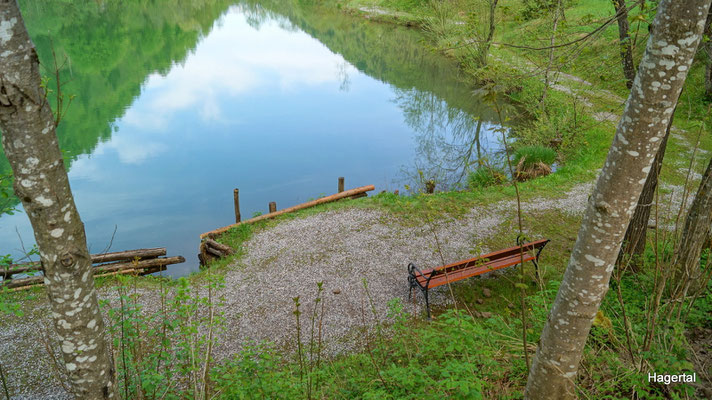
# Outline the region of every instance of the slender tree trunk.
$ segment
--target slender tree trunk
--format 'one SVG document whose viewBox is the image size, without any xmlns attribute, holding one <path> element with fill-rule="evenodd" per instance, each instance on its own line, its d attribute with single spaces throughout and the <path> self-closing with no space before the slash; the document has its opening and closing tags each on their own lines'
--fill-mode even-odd
<svg viewBox="0 0 712 400">
<path fill-rule="evenodd" d="M 626 85 L 628 89 L 632 88 L 633 81 L 635 77 L 635 69 L 632 52 L 631 39 L 629 33 L 629 25 L 627 8 L 624 0 L 612 0 L 616 13 L 619 31 L 619 40 L 621 60 L 623 69 L 623 73 L 626 80 Z"/>
<path fill-rule="evenodd" d="M 679 292 L 682 282 L 692 279 L 699 274 L 701 253 L 710 234 L 710 229 L 712 226 L 712 159 L 711 159 L 700 183 L 698 191 L 688 212 L 682 234 L 681 240 L 679 241 L 675 255 L 673 266 L 676 279 L 674 281 L 678 288 L 672 296 L 679 296 Z"/>
<path fill-rule="evenodd" d="M 554 49 L 557 30 L 560 17 L 562 14 L 562 0 L 557 0 L 557 6 L 554 12 L 553 27 L 550 39 L 549 60 L 544 74 L 545 80 L 545 84 L 543 92 L 539 102 L 543 110 L 545 105 L 545 101 L 547 96 L 548 90 L 551 84 L 550 73 L 554 62 L 555 48 Z"/>
<path fill-rule="evenodd" d="M 705 26 L 705 36 L 708 40 L 704 44 L 704 46 L 707 56 L 705 74 L 705 98 L 710 101 L 712 101 L 712 6 L 708 11 L 707 18 Z"/>
<path fill-rule="evenodd" d="M 674 110 L 654 160 L 652 167 L 644 185 L 631 221 L 627 228 L 617 263 L 620 263 L 625 256 L 632 257 L 639 257 L 643 255 L 646 244 L 646 237 L 650 215 L 661 168 L 666 149 L 666 146 L 672 125 L 674 116 Z"/>
<path fill-rule="evenodd" d="M 489 21 L 488 32 L 487 37 L 484 44 L 480 50 L 480 56 L 481 60 L 480 63 L 481 67 L 485 67 L 487 65 L 487 61 L 490 47 L 493 40 L 496 27 L 495 11 L 499 0 L 489 0 Z"/>
<path fill-rule="evenodd" d="M 572 399 L 576 397 L 574 382 L 586 340 L 602 299 L 608 289 L 608 284 L 623 238 L 673 112 L 702 34 L 706 13 L 712 0 L 661 0 L 654 22 L 655 28 L 650 38 L 605 163 L 587 207 L 574 249 L 546 325 L 543 330 L 536 356 L 529 375 L 525 395 L 528 399 Z"/>
<path fill-rule="evenodd" d="M 114 374 L 104 336 L 104 324 L 98 305 L 84 229 L 75 205 L 55 133 L 55 121 L 40 84 L 39 61 L 26 29 L 16 0 L 2 0 L 0 5 L 0 128 L 3 132 L 2 145 L 13 170 L 16 195 L 20 198 L 32 225 L 38 246 L 55 328 L 61 342 L 61 350 L 74 394 L 80 399 L 99 399 L 110 398 L 114 395 L 113 380 Z"/>
</svg>

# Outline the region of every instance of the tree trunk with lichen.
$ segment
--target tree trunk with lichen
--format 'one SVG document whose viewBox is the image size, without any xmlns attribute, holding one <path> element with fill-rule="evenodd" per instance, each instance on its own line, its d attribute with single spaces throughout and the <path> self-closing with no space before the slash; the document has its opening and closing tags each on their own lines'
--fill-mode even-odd
<svg viewBox="0 0 712 400">
<path fill-rule="evenodd" d="M 608 284 L 626 230 L 678 99 L 701 37 L 711 0 L 661 0 L 654 23 L 655 28 L 650 38 L 606 160 L 588 204 L 579 233 L 560 287 L 540 339 L 540 343 L 529 375 L 524 397 L 530 399 L 576 399 L 574 384 L 582 354 L 593 320 L 608 289 Z"/>
<path fill-rule="evenodd" d="M 30 220 L 39 249 L 55 329 L 60 339 L 63 358 L 74 395 L 82 399 L 105 399 L 114 397 L 114 373 L 104 335 L 104 323 L 99 309 L 83 225 L 76 208 L 58 144 L 53 116 L 42 87 L 37 54 L 26 29 L 16 0 L 1 0 L 0 5 L 0 127 L 2 131 L 2 145 L 13 171 L 15 193 L 19 197 Z"/>
</svg>

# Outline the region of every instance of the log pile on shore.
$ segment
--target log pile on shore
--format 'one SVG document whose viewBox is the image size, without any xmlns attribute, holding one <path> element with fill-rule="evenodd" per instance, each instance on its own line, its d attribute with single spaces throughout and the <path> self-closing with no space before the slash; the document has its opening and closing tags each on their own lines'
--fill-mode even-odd
<svg viewBox="0 0 712 400">
<path fill-rule="evenodd" d="M 148 248 L 133 250 L 96 254 L 92 254 L 91 258 L 94 269 L 94 277 L 107 276 L 121 274 L 145 275 L 166 270 L 168 265 L 186 262 L 183 256 L 164 257 L 167 253 L 166 248 Z M 30 263 L 13 264 L 0 269 L 0 276 L 3 280 L 0 284 L 0 288 L 18 290 L 44 284 L 44 277 L 41 273 L 42 267 L 40 262 L 28 262 Z M 29 274 L 34 276 L 19 278 L 14 277 L 21 274 Z"/>
</svg>

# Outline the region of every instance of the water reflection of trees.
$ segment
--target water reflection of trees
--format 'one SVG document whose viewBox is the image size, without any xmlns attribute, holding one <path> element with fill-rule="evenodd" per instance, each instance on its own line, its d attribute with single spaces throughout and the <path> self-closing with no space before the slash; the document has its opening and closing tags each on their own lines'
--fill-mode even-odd
<svg viewBox="0 0 712 400">
<path fill-rule="evenodd" d="M 76 96 L 58 129 L 58 140 L 68 165 L 80 155 L 91 153 L 100 141 L 110 140 L 115 128 L 114 123 L 140 94 L 146 78 L 153 73 L 165 74 L 176 64 L 185 59 L 201 38 L 211 30 L 214 22 L 233 4 L 235 0 L 139 0 L 126 2 L 86 1 L 71 2 L 19 0 L 27 28 L 36 47 L 44 76 L 54 77 L 52 50 L 56 53 L 59 65 L 67 60 L 60 74 L 65 96 Z M 10 173 L 10 167 L 0 146 L 0 175 Z M 12 204 L 18 204 L 19 200 L 13 198 Z M 56 84 L 50 79 L 49 88 Z M 54 103 L 54 98 L 51 94 L 48 99 Z"/>
<path fill-rule="evenodd" d="M 394 102 L 402 109 L 406 123 L 416 132 L 416 153 L 413 165 L 403 167 L 403 178 L 408 184 L 421 183 L 425 180 L 435 180 L 439 189 L 459 188 L 463 185 L 468 172 L 479 164 L 488 163 L 501 146 L 493 133 L 494 125 L 484 121 L 475 114 L 450 105 L 444 100 L 432 93 L 412 89 L 407 90 L 396 90 L 397 95 Z"/>
</svg>

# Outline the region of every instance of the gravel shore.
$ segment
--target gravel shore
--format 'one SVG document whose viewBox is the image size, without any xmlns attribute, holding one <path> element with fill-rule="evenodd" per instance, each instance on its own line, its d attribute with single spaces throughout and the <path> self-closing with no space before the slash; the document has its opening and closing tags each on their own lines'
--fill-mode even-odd
<svg viewBox="0 0 712 400">
<path fill-rule="evenodd" d="M 483 252 L 490 250 L 481 246 L 482 242 L 496 233 L 514 205 L 511 201 L 504 201 L 484 208 L 474 208 L 458 219 L 442 219 L 429 224 L 406 226 L 385 212 L 372 209 L 350 208 L 284 221 L 276 226 L 257 233 L 246 243 L 246 253 L 225 275 L 225 287 L 219 295 L 224 297 L 224 314 L 226 329 L 219 334 L 215 355 L 218 361 L 238 352 L 246 340 L 269 341 L 287 348 L 295 347 L 296 327 L 293 298 L 299 297 L 302 305 L 302 335 L 308 335 L 318 282 L 323 282 L 324 315 L 322 323 L 326 354 L 335 355 L 360 346 L 357 332 L 387 318 L 388 303 L 399 298 L 409 311 L 420 312 L 424 304 L 422 294 L 413 292 L 418 302 L 409 303 L 406 267 L 410 261 L 425 268 L 470 257 L 472 249 L 477 248 Z M 47 352 L 38 338 L 45 334 L 37 326 L 51 326 L 47 302 L 37 300 L 38 306 L 23 317 L 10 317 L 0 325 L 0 355 L 14 399 L 66 399 L 68 395 L 51 375 L 51 366 Z M 578 185 L 558 199 L 536 200 L 523 203 L 524 210 L 558 209 L 571 214 L 581 214 L 592 185 Z M 140 301 L 149 313 L 159 308 L 160 299 L 156 290 L 139 289 Z M 431 304 L 438 306 L 450 302 L 446 289 L 431 291 Z M 100 291 L 100 297 L 115 302 L 116 293 L 107 289 Z M 364 288 L 364 281 L 368 286 L 368 294 Z"/>
</svg>

